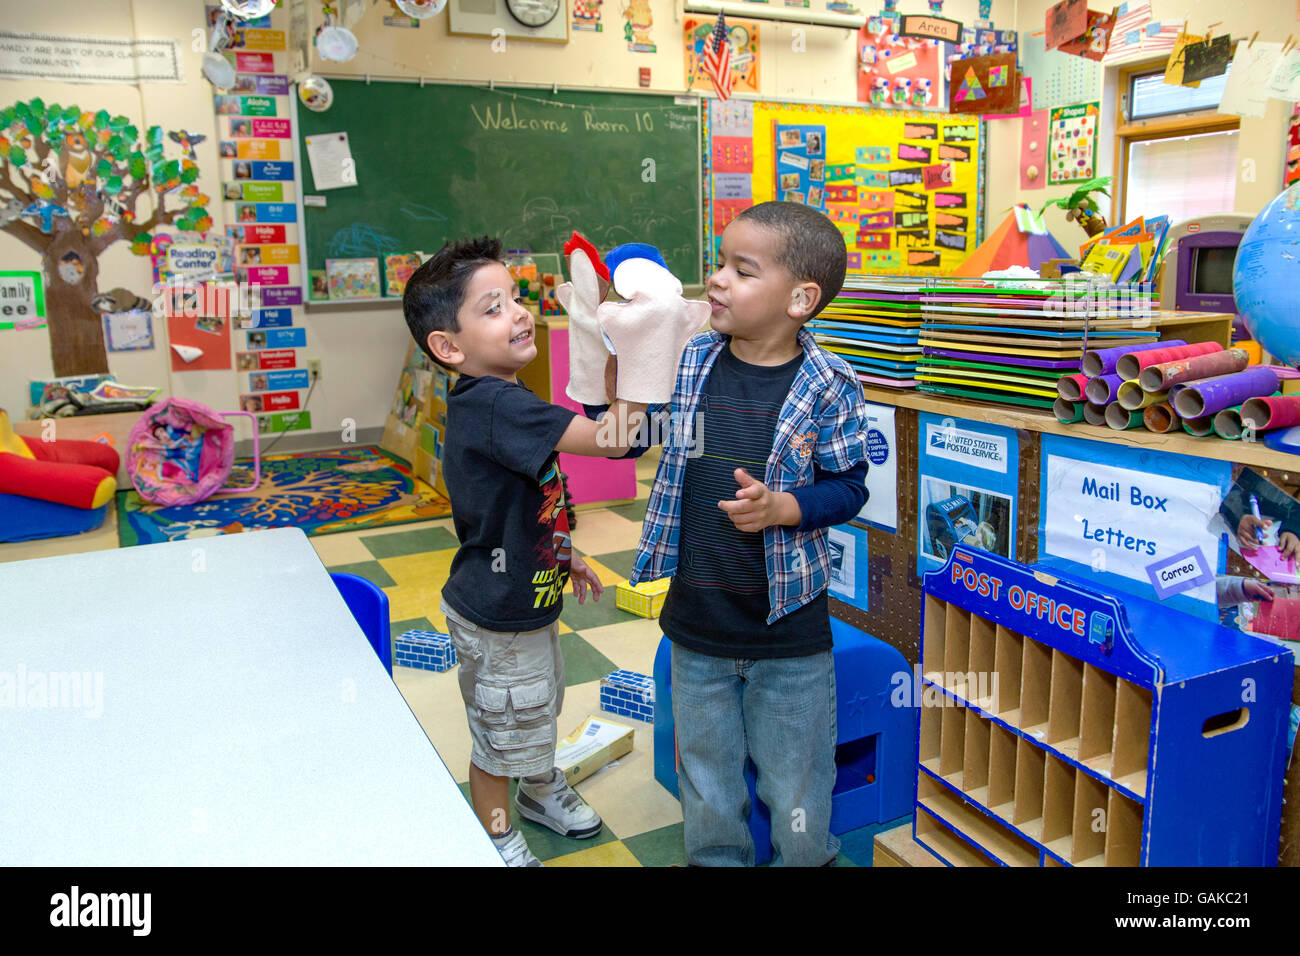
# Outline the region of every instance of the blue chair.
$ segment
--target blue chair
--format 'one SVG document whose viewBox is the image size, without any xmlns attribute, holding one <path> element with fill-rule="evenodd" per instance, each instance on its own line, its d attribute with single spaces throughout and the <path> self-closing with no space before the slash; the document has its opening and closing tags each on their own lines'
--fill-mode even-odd
<svg viewBox="0 0 1300 956">
<path fill-rule="evenodd" d="M 838 619 L 831 619 L 837 700 L 837 776 L 832 797 L 831 832 L 837 835 L 869 825 L 893 820 L 912 813 L 917 739 L 917 712 L 910 706 L 893 706 L 891 698 L 899 673 L 911 680 L 914 672 L 898 650 Z M 658 649 L 653 667 L 656 690 L 653 728 L 655 780 L 679 798 L 671 688 L 671 643 L 665 636 Z M 745 771 L 751 806 L 749 824 L 758 864 L 769 862 L 772 856 L 770 812 L 756 794 L 756 770 L 747 757 Z"/>
<path fill-rule="evenodd" d="M 391 644 L 390 639 L 389 601 L 387 596 L 378 586 L 363 578 L 349 573 L 330 573 L 332 579 L 357 623 L 361 628 L 381 662 L 391 676 L 392 672 Z"/>
</svg>

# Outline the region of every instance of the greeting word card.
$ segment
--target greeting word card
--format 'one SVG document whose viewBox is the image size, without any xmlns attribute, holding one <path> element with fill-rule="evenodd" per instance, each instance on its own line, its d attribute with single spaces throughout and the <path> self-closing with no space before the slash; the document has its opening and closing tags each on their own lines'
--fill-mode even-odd
<svg viewBox="0 0 1300 956">
<path fill-rule="evenodd" d="M 1057 108 L 1051 111 L 1049 146 L 1049 168 L 1048 183 L 1052 185 L 1090 179 L 1095 175 L 1099 103 Z"/>
</svg>

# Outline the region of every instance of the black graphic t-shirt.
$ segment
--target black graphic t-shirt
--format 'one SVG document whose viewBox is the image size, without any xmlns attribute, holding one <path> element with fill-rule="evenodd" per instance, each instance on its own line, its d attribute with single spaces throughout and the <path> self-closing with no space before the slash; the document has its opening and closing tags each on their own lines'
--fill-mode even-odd
<svg viewBox="0 0 1300 956">
<path fill-rule="evenodd" d="M 462 375 L 447 397 L 447 424 L 442 464 L 444 479 L 450 496 L 454 526 L 461 545 L 453 560 L 442 598 L 459 614 L 486 629 L 508 632 L 539 629 L 558 618 L 571 563 L 570 535 L 555 447 L 576 413 L 546 402 L 520 383 L 508 383 L 493 376 L 471 377 Z"/>
</svg>

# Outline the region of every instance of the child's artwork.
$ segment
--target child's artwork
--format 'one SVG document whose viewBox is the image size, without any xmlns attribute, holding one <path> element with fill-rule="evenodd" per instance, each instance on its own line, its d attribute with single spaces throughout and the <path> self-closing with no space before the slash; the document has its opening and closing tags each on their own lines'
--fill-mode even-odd
<svg viewBox="0 0 1300 956">
<path fill-rule="evenodd" d="M 1082 105 L 1052 109 L 1051 114 L 1048 153 L 1048 184 L 1053 185 L 1089 179 L 1095 177 L 1099 106 L 1098 102 Z"/>
<path fill-rule="evenodd" d="M 650 34 L 653 21 L 649 0 L 631 0 L 623 14 L 625 22 L 624 34 L 630 51 L 654 53 L 657 48 Z"/>
<path fill-rule="evenodd" d="M 373 257 L 366 259 L 326 259 L 326 270 L 329 288 L 329 299 L 380 298 L 379 261 Z"/>
<path fill-rule="evenodd" d="M 1064 44 L 1081 36 L 1086 31 L 1088 22 L 1088 10 L 1086 0 L 1062 0 L 1047 10 L 1045 22 L 1046 36 L 1046 49 L 1055 50 Z"/>
<path fill-rule="evenodd" d="M 759 89 L 759 25 L 756 21 L 727 19 L 726 24 L 731 53 L 732 93 L 757 93 Z M 696 90 L 713 91 L 712 83 L 701 68 L 705 40 L 712 34 L 716 18 L 697 16 L 687 16 L 683 18 L 685 42 L 686 91 Z"/>
<path fill-rule="evenodd" d="M 1087 12 L 1087 27 L 1082 35 L 1057 47 L 1058 52 L 1079 56 L 1099 62 L 1103 59 L 1108 49 L 1110 39 L 1116 23 L 1114 12 L 1101 12 L 1091 10 Z"/>
<path fill-rule="evenodd" d="M 1176 39 L 1166 65 L 1164 83 L 1171 85 L 1182 85 L 1194 88 L 1199 88 L 1199 81 L 1186 79 L 1184 75 L 1186 67 L 1186 47 L 1203 42 L 1206 37 L 1181 32 Z"/>
<path fill-rule="evenodd" d="M 858 77 L 858 101 L 882 108 L 942 110 L 946 105 L 944 68 L 951 45 L 937 40 L 899 37 L 893 31 L 891 21 L 881 18 L 871 18 L 860 30 L 858 37 L 859 66 Z"/>
<path fill-rule="evenodd" d="M 1020 109 L 1021 85 L 1014 52 L 955 60 L 951 67 L 951 74 L 949 111 L 955 113 L 1017 113 Z"/>
<path fill-rule="evenodd" d="M 595 32 L 602 32 L 603 28 L 601 21 L 601 7 L 603 0 L 572 0 L 571 7 L 571 27 L 575 30 L 585 30 Z"/>
<path fill-rule="evenodd" d="M 421 265 L 422 257 L 419 252 L 410 253 L 392 254 L 385 256 L 385 294 L 390 297 L 403 296 L 406 283 L 414 272 Z"/>
<path fill-rule="evenodd" d="M 1201 43 L 1188 45 L 1184 51 L 1184 60 L 1183 79 L 1185 83 L 1196 82 L 1222 75 L 1227 72 L 1232 53 L 1231 37 L 1226 33 Z"/>
<path fill-rule="evenodd" d="M 777 194 L 784 199 L 801 202 L 825 211 L 825 181 L 826 127 L 822 125 L 807 125 L 789 126 L 773 123 Z"/>
</svg>

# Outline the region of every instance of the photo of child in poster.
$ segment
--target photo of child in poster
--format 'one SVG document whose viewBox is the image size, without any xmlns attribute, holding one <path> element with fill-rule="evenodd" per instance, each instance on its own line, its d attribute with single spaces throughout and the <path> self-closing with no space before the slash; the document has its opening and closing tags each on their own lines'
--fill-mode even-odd
<svg viewBox="0 0 1300 956">
<path fill-rule="evenodd" d="M 1300 641 L 1300 501 L 1282 487 L 1250 468 L 1245 466 L 1225 497 L 1210 525 L 1225 536 L 1230 549 L 1229 568 L 1243 573 L 1218 576 L 1217 590 L 1222 622 L 1259 635 L 1287 641 Z"/>
</svg>

